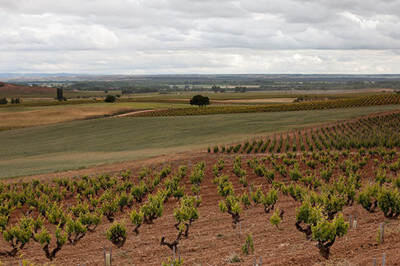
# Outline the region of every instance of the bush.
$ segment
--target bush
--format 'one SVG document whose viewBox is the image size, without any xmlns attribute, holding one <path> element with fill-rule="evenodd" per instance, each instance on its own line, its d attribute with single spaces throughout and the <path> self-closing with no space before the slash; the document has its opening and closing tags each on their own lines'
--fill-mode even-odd
<svg viewBox="0 0 400 266">
<path fill-rule="evenodd" d="M 348 223 L 344 221 L 342 214 L 332 221 L 322 219 L 316 224 L 311 226 L 312 234 L 312 239 L 318 242 L 317 246 L 319 249 L 322 256 L 328 260 L 330 252 L 330 247 L 334 244 L 336 237 L 340 237 L 344 236 L 347 232 L 349 227 Z"/>
<path fill-rule="evenodd" d="M 36 234 L 34 239 L 41 244 L 46 256 L 49 260 L 53 260 L 58 252 L 59 252 L 66 242 L 67 240 L 67 234 L 64 232 L 62 232 L 61 228 L 57 227 L 56 232 L 55 230 L 56 243 L 56 247 L 52 250 L 50 252 L 50 243 L 52 238 L 50 234 L 47 230 L 46 228 L 43 228 L 40 233 Z"/>
<path fill-rule="evenodd" d="M 378 189 L 377 185 L 372 186 L 370 185 L 369 185 L 360 192 L 357 198 L 357 202 L 365 209 L 369 212 L 374 212 L 376 207 L 377 207 L 377 203 Z"/>
<path fill-rule="evenodd" d="M 182 266 L 183 264 L 183 259 L 178 258 L 174 259 L 176 258 L 169 258 L 168 257 L 167 262 L 162 262 L 162 266 Z"/>
<path fill-rule="evenodd" d="M 197 208 L 196 208 L 199 204 L 198 200 L 194 197 L 188 196 L 184 196 L 180 201 L 180 206 L 174 209 L 174 217 L 177 222 L 178 223 L 174 225 L 179 231 L 183 231 L 183 227 L 179 228 L 182 224 L 185 228 L 184 234 L 187 239 L 187 236 L 188 238 L 189 228 L 194 221 L 198 219 L 199 216 Z"/>
<path fill-rule="evenodd" d="M 149 223 L 153 223 L 153 219 L 154 220 L 162 215 L 163 211 L 163 206 L 164 198 L 161 194 L 157 194 L 155 195 L 150 195 L 147 201 L 141 208 L 141 212 L 143 213 L 144 221 L 144 222 Z"/>
<path fill-rule="evenodd" d="M 295 169 L 289 170 L 289 175 L 291 179 L 291 180 L 296 181 L 300 180 L 302 177 L 302 175 L 300 171 L 297 167 L 293 168 Z"/>
<path fill-rule="evenodd" d="M 265 213 L 269 213 L 270 211 L 274 209 L 274 205 L 276 204 L 278 198 L 277 195 L 277 190 L 273 189 L 271 189 L 265 196 L 260 187 L 255 191 L 257 192 L 253 192 L 251 196 L 254 203 L 257 204 L 261 204 L 265 207 L 264 208 Z"/>
<path fill-rule="evenodd" d="M 131 193 L 133 197 L 134 197 L 137 202 L 141 203 L 143 199 L 146 195 L 148 191 L 147 185 L 142 181 L 139 184 L 139 185 L 133 187 Z"/>
<path fill-rule="evenodd" d="M 9 243 L 12 248 L 10 251 L 6 251 L 6 254 L 13 257 L 17 254 L 18 251 L 23 249 L 33 235 L 32 234 L 32 219 L 28 218 L 22 218 L 18 225 L 16 225 L 10 228 L 3 231 L 3 237 L 5 241 Z"/>
<path fill-rule="evenodd" d="M 21 100 L 20 102 L 20 98 L 12 98 L 11 100 L 11 104 L 20 104 Z"/>
<path fill-rule="evenodd" d="M 220 211 L 224 213 L 226 212 L 232 216 L 232 225 L 234 229 L 236 226 L 240 221 L 240 215 L 242 211 L 242 208 L 240 204 L 240 200 L 235 196 L 234 195 L 230 195 L 228 196 L 227 196 L 225 201 L 220 201 L 219 204 Z"/>
<path fill-rule="evenodd" d="M 246 238 L 245 243 L 242 247 L 242 250 L 245 255 L 249 255 L 250 253 L 254 253 L 254 247 L 253 238 L 251 234 L 248 234 Z"/>
<path fill-rule="evenodd" d="M 116 97 L 113 95 L 107 95 L 104 101 L 108 103 L 112 103 L 116 101 Z"/>
<path fill-rule="evenodd" d="M 383 189 L 379 192 L 377 200 L 379 208 L 383 211 L 385 217 L 388 218 L 397 218 L 400 214 L 400 194 L 398 190 L 397 189 L 393 189 L 381 188 Z"/>
<path fill-rule="evenodd" d="M 313 207 L 310 201 L 311 200 L 307 200 L 302 203 L 302 205 L 297 209 L 296 218 L 296 223 L 295 223 L 297 230 L 304 233 L 305 234 L 307 239 L 309 239 L 310 238 L 312 233 L 311 228 L 312 225 L 316 225 L 322 218 L 323 215 L 320 207 Z M 304 223 L 306 227 L 304 228 L 303 229 L 302 223 Z"/>
<path fill-rule="evenodd" d="M 0 98 L 0 104 L 7 104 L 8 102 L 7 98 L 3 97 L 5 98 Z"/>
<path fill-rule="evenodd" d="M 75 245 L 80 239 L 84 237 L 87 231 L 87 228 L 82 224 L 80 220 L 75 220 L 70 217 L 69 217 L 66 223 L 65 229 L 68 236 L 68 241 L 73 245 Z"/>
<path fill-rule="evenodd" d="M 200 95 L 195 95 L 195 97 L 194 95 L 190 101 L 190 105 L 198 105 L 199 107 L 209 105 L 210 103 L 210 101 L 208 97 Z"/>
<path fill-rule="evenodd" d="M 127 233 L 125 226 L 123 224 L 116 222 L 111 225 L 111 227 L 106 231 L 107 239 L 110 241 L 115 245 L 118 247 L 122 247 L 126 241 Z"/>
<path fill-rule="evenodd" d="M 138 230 L 142 224 L 144 220 L 144 216 L 142 212 L 141 211 L 137 212 L 136 210 L 132 210 L 132 212 L 130 214 L 130 219 L 133 225 L 135 225 L 134 232 L 137 234 L 139 234 L 139 232 Z"/>
<path fill-rule="evenodd" d="M 82 214 L 79 218 L 80 223 L 81 223 L 85 226 L 88 231 L 93 232 L 97 227 L 100 224 L 102 216 L 98 214 L 94 213 L 84 213 L 86 214 Z"/>
<path fill-rule="evenodd" d="M 279 229 L 279 224 L 281 223 L 282 219 L 283 212 L 282 212 L 277 208 L 274 212 L 272 216 L 270 217 L 270 221 L 271 225 L 272 225 Z"/>
</svg>

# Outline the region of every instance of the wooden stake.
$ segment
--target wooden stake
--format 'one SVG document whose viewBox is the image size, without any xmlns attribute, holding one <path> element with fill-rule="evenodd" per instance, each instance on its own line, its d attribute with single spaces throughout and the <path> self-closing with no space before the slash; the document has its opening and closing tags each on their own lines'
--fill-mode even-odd
<svg viewBox="0 0 400 266">
<path fill-rule="evenodd" d="M 384 223 L 381 223 L 379 229 L 380 234 L 379 237 L 380 243 L 384 243 Z"/>
<path fill-rule="evenodd" d="M 353 221 L 353 226 L 352 224 L 354 230 L 355 229 L 357 228 L 357 221 L 355 218 Z"/>
<path fill-rule="evenodd" d="M 385 266 L 386 262 L 386 253 L 383 253 L 382 258 L 382 266 Z"/>
<path fill-rule="evenodd" d="M 352 220 L 353 218 L 351 214 L 349 216 L 349 223 L 351 229 L 352 227 Z"/>
<path fill-rule="evenodd" d="M 373 258 L 373 266 L 376 266 L 377 265 L 376 258 Z"/>
<path fill-rule="evenodd" d="M 112 264 L 112 248 L 110 248 L 109 253 L 107 253 L 106 248 L 103 247 L 104 257 L 105 266 L 111 266 Z"/>
</svg>

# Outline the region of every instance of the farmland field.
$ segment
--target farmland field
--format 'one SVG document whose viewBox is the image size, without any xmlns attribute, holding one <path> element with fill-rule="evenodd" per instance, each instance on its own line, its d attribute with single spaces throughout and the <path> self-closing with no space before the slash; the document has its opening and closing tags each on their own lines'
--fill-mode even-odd
<svg viewBox="0 0 400 266">
<path fill-rule="evenodd" d="M 177 265 L 200 265 L 211 262 L 215 265 L 250 265 L 261 259 L 264 265 L 367 265 L 384 254 L 387 265 L 396 265 L 398 260 L 400 215 L 400 96 L 393 93 L 379 93 L 375 92 L 321 94 L 311 93 L 294 94 L 265 92 L 208 94 L 211 98 L 211 107 L 191 107 L 187 100 L 196 93 L 168 94 L 138 94 L 120 98 L 114 103 L 105 103 L 103 99 L 73 99 L 63 102 L 47 99 L 32 99 L 20 105 L 7 104 L 0 109 L 0 179 L 0 230 L 3 236 L 0 242 L 0 263 L 15 264 L 25 259 L 24 263 L 66 265 L 102 265 L 105 259 L 103 249 L 112 247 L 112 262 L 117 265 Z"/>
<path fill-rule="evenodd" d="M 59 171 L 145 158 L 175 152 L 189 151 L 195 149 L 206 148 L 210 145 L 217 144 L 235 142 L 258 135 L 302 127 L 319 123 L 326 123 L 373 113 L 399 109 L 396 105 L 311 111 L 221 115 L 186 117 L 137 117 L 109 118 L 81 121 L 76 121 L 39 127 L 0 132 L 0 145 L 3 151 L 0 155 L 0 177 L 11 177 Z"/>
<path fill-rule="evenodd" d="M 51 164 L 54 151 L 62 148 L 61 144 L 71 148 L 79 140 L 72 137 L 73 130 L 80 140 L 71 158 L 82 158 L 77 154 L 91 148 L 116 153 L 119 149 L 137 146 L 129 141 L 129 136 L 136 139 L 145 132 L 134 126 L 137 120 L 143 125 L 152 124 L 158 119 L 154 126 L 163 127 L 163 135 L 171 140 L 175 131 L 174 147 L 210 146 L 244 138 L 255 141 L 273 139 L 268 132 L 280 132 L 272 150 L 254 151 L 256 141 L 233 152 L 205 152 L 170 158 L 162 163 L 119 169 L 112 175 L 102 174 L 71 178 L 62 173 L 40 180 L 32 178 L 20 183 L 10 179 L 0 187 L 2 202 L 0 219 L 5 241 L 1 241 L 2 259 L 6 264 L 19 262 L 21 253 L 29 262 L 40 263 L 101 265 L 104 261 L 103 248 L 112 246 L 112 261 L 118 265 L 140 264 L 157 265 L 174 258 L 190 265 L 203 264 L 212 261 L 216 265 L 230 265 L 234 262 L 249 265 L 261 258 L 264 265 L 367 265 L 383 255 L 388 266 L 398 263 L 400 200 L 400 138 L 398 127 L 400 116 L 397 106 L 377 106 L 335 110 L 185 117 L 129 118 L 82 121 L 44 127 L 11 131 L 15 138 L 25 139 L 26 143 L 41 142 L 53 135 L 52 142 L 44 147 L 24 145 L 26 151 L 36 151 Z M 123 129 L 116 138 L 102 145 L 88 142 L 87 134 L 93 134 L 92 138 L 109 139 L 115 128 Z M 3 142 L 10 158 L 24 151 L 9 139 Z M 194 132 L 175 133 L 190 119 Z M 151 143 L 168 151 L 170 143 L 162 143 L 151 135 Z M 124 137 L 126 147 L 118 146 L 116 139 Z M 207 127 L 208 131 L 195 132 L 201 130 L 194 122 Z M 65 132 L 64 139 L 57 144 L 61 132 Z M 198 134 L 208 135 L 206 141 Z M 179 251 L 175 256 L 169 248 Z M 164 128 L 170 124 L 175 130 Z M 220 127 L 210 127 L 218 122 Z M 97 127 L 92 121 L 100 121 Z M 235 129 L 234 122 L 241 124 Z M 262 122 L 269 125 L 261 128 Z M 90 123 L 85 128 L 83 122 Z"/>
<path fill-rule="evenodd" d="M 0 131 L 12 129 L 36 126 L 51 124 L 76 120 L 90 119 L 120 114 L 142 110 L 148 110 L 174 108 L 184 108 L 190 106 L 188 105 L 171 103 L 141 102 L 122 102 L 118 103 L 103 103 L 81 104 L 72 106 L 70 105 L 50 106 L 38 107 L 28 107 L 20 106 L 0 109 L 0 119 L 2 122 L 0 125 Z"/>
</svg>

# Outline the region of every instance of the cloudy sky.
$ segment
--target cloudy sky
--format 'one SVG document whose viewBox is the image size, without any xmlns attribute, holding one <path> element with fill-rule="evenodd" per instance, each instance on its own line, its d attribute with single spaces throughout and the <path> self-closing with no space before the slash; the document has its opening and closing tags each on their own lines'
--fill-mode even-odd
<svg viewBox="0 0 400 266">
<path fill-rule="evenodd" d="M 125 74 L 211 73 L 317 73 L 400 73 L 400 0 L 189 0 L 0 0 L 0 72 L 94 73 Z"/>
</svg>

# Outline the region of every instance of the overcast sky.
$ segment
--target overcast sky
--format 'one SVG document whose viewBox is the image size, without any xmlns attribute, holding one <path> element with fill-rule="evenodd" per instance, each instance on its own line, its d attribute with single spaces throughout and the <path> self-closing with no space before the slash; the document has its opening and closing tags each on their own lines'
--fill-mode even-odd
<svg viewBox="0 0 400 266">
<path fill-rule="evenodd" d="M 95 73 L 117 74 L 232 73 L 344 73 L 348 74 L 391 73 L 400 74 L 400 0 L 170 0 L 0 0 L 0 72 Z"/>
</svg>

